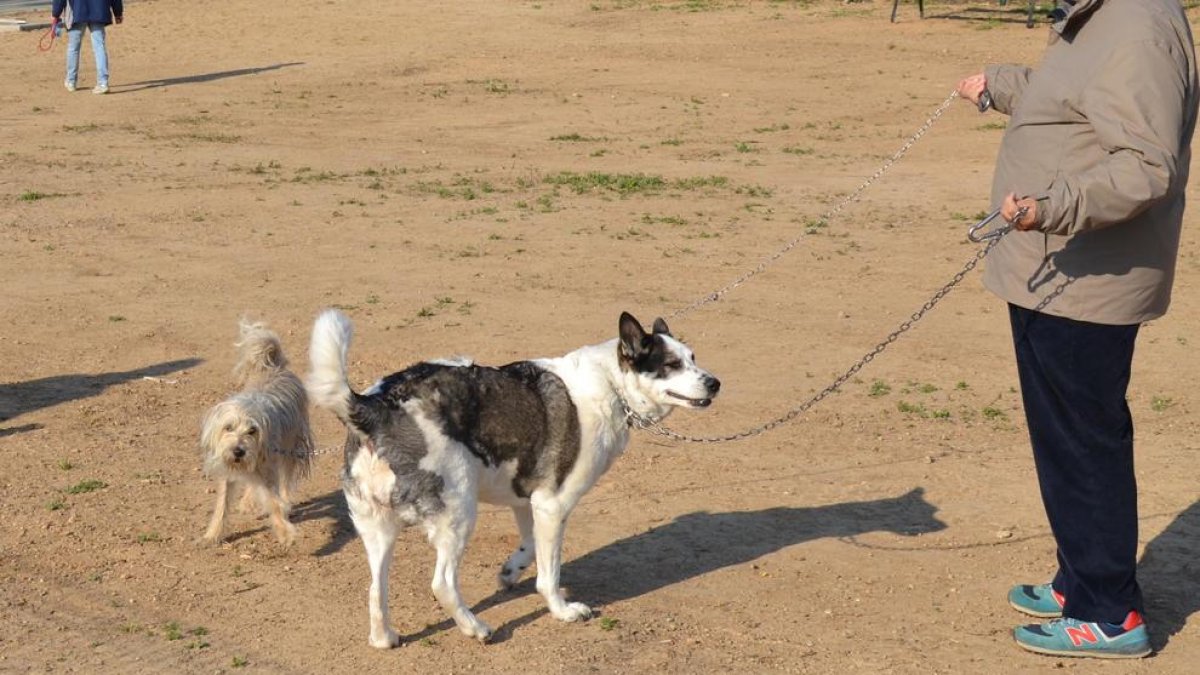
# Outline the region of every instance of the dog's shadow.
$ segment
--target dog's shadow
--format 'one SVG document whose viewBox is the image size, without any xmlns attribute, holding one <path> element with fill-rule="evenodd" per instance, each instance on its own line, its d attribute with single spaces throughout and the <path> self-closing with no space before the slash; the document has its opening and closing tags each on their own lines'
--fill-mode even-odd
<svg viewBox="0 0 1200 675">
<path fill-rule="evenodd" d="M 777 507 L 756 511 L 719 513 L 699 512 L 685 514 L 668 523 L 611 543 L 563 565 L 562 582 L 571 588 L 573 597 L 595 607 L 637 597 L 719 570 L 753 561 L 791 546 L 823 538 L 851 537 L 873 532 L 889 532 L 909 537 L 943 530 L 947 526 L 935 516 L 937 508 L 924 499 L 924 490 L 918 487 L 898 497 L 814 507 Z M 473 611 L 479 612 L 520 594 L 535 592 L 535 579 L 529 576 L 511 591 L 500 591 L 479 603 Z M 505 641 L 517 629 L 547 613 L 541 608 L 500 626 L 492 641 Z M 416 640 L 454 625 L 448 621 L 428 628 L 412 637 Z"/>
<path fill-rule="evenodd" d="M 1151 642 L 1156 651 L 1161 651 L 1173 637 L 1185 627 L 1190 616 L 1200 611 L 1200 500 L 1178 515 L 1158 536 L 1147 544 L 1137 571 L 1144 590 Z"/>
<path fill-rule="evenodd" d="M 63 403 L 95 396 L 112 386 L 147 377 L 159 377 L 195 366 L 203 362 L 198 358 L 187 358 L 144 367 L 128 371 L 90 375 L 78 374 L 62 375 L 15 383 L 0 383 L 0 423 L 31 412 Z M 41 428 L 40 424 L 26 424 L 20 426 L 0 428 L 0 437 Z"/>
<path fill-rule="evenodd" d="M 561 581 L 572 589 L 572 596 L 595 607 L 640 596 L 724 568 L 747 563 L 779 550 L 818 539 L 851 537 L 874 532 L 889 532 L 908 537 L 940 531 L 947 526 L 936 517 L 937 508 L 925 500 L 923 488 L 916 488 L 898 497 L 814 507 L 778 507 L 757 511 L 720 513 L 696 512 L 683 515 L 668 523 L 614 542 L 564 564 Z M 294 506 L 292 522 L 322 519 L 332 519 L 333 536 L 313 554 L 321 557 L 338 551 L 357 538 L 341 491 L 334 491 Z M 530 575 L 511 590 L 497 592 L 475 604 L 471 611 L 479 613 L 519 596 L 535 592 L 535 576 Z M 547 613 L 542 607 L 499 626 L 491 642 L 504 642 L 519 629 Z M 417 641 L 454 628 L 454 622 L 448 619 L 401 638 L 403 642 Z"/>
<path fill-rule="evenodd" d="M 301 503 L 294 506 L 291 513 L 291 521 L 297 525 L 305 521 L 326 520 L 332 521 L 329 525 L 331 534 L 327 541 L 311 555 L 321 557 L 331 555 L 338 552 L 357 537 L 343 492 L 339 489 Z"/>
</svg>

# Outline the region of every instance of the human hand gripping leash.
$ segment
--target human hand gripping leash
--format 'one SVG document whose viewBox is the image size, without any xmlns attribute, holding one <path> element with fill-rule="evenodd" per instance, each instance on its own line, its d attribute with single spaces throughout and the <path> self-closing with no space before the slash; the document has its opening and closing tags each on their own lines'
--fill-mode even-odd
<svg viewBox="0 0 1200 675">
<path fill-rule="evenodd" d="M 43 52 L 49 51 L 53 46 L 56 37 L 58 36 L 61 19 L 53 16 L 51 24 L 47 31 L 39 38 L 37 49 Z"/>
</svg>

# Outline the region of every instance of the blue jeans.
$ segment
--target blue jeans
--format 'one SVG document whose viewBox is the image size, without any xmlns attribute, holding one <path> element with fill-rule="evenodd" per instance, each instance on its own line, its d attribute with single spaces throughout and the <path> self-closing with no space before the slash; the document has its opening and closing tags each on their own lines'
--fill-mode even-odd
<svg viewBox="0 0 1200 675">
<path fill-rule="evenodd" d="M 1065 595 L 1064 616 L 1085 621 L 1123 622 L 1129 610 L 1144 611 L 1142 594 L 1136 578 L 1138 534 L 1137 486 L 1134 470 L 1133 421 L 1126 400 L 1138 325 L 1102 325 L 1053 316 L 1009 305 L 1021 390 L 1043 503 L 1057 544 L 1058 571 L 1052 582 L 1054 589 Z"/>
<path fill-rule="evenodd" d="M 77 81 L 79 60 L 83 33 L 85 28 L 89 29 L 96 64 L 97 78 L 97 84 L 107 86 L 109 78 L 108 58 L 106 50 L 105 31 L 105 23 L 77 23 L 68 32 L 68 39 L 66 73 L 66 81 L 74 85 Z"/>
</svg>

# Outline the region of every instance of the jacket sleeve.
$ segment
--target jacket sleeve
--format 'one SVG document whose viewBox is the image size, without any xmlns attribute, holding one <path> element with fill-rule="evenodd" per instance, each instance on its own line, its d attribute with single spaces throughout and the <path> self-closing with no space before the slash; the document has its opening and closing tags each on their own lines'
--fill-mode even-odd
<svg viewBox="0 0 1200 675">
<path fill-rule="evenodd" d="M 1040 216 L 1042 231 L 1063 235 L 1103 228 L 1127 221 L 1167 196 L 1176 186 L 1184 128 L 1194 113 L 1189 109 L 1193 96 L 1187 57 L 1176 47 L 1159 43 L 1141 42 L 1118 46 L 1085 89 L 1079 103 L 1103 153 L 1099 161 L 1078 172 L 1061 172 L 1046 190 L 1047 203 Z"/>
<path fill-rule="evenodd" d="M 985 77 L 987 89 L 993 98 L 993 107 L 999 112 L 1010 115 L 1016 107 L 1033 71 L 1031 67 L 1015 65 L 992 65 L 985 68 Z"/>
<path fill-rule="evenodd" d="M 123 0 L 110 0 L 110 4 L 112 12 L 115 17 L 123 17 Z"/>
<path fill-rule="evenodd" d="M 53 0 L 51 13 L 53 18 L 60 18 L 65 10 L 66 2 L 68 0 Z"/>
</svg>

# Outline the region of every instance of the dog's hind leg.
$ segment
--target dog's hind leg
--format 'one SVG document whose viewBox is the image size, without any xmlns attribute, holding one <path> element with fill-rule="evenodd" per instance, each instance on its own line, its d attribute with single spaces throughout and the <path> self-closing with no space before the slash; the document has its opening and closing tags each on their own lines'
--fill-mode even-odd
<svg viewBox="0 0 1200 675">
<path fill-rule="evenodd" d="M 432 583 L 432 591 L 446 612 L 450 613 L 461 631 L 466 635 L 486 643 L 493 633 L 491 628 L 472 613 L 463 601 L 458 584 L 458 568 L 474 526 L 475 514 L 473 506 L 462 505 L 460 512 L 449 510 L 440 515 L 436 522 L 429 524 L 430 538 L 438 553 Z"/>
<path fill-rule="evenodd" d="M 204 542 L 214 543 L 221 540 L 224 527 L 225 514 L 232 500 L 231 480 L 221 479 L 218 483 L 217 495 L 212 516 L 207 529 L 202 538 Z"/>
<path fill-rule="evenodd" d="M 398 527 L 394 521 L 376 511 L 356 497 L 347 494 L 347 500 L 355 526 L 364 544 L 371 572 L 371 580 L 368 604 L 370 626 L 369 645 L 381 649 L 389 649 L 400 645 L 399 637 L 390 625 L 389 600 L 389 574 Z"/>
<path fill-rule="evenodd" d="M 566 520 L 569 514 L 554 496 L 540 498 L 536 491 L 532 497 L 535 550 L 537 565 L 537 576 L 536 587 L 545 599 L 552 615 L 561 620 L 571 622 L 591 618 L 592 612 L 588 606 L 582 603 L 566 601 L 559 587 L 560 573 L 562 560 L 561 551 Z"/>
<path fill-rule="evenodd" d="M 535 555 L 534 524 L 531 504 L 527 503 L 512 507 L 520 535 L 520 544 L 503 565 L 498 576 L 499 585 L 503 589 L 511 589 L 520 579 L 524 572 L 533 561 Z"/>
</svg>

